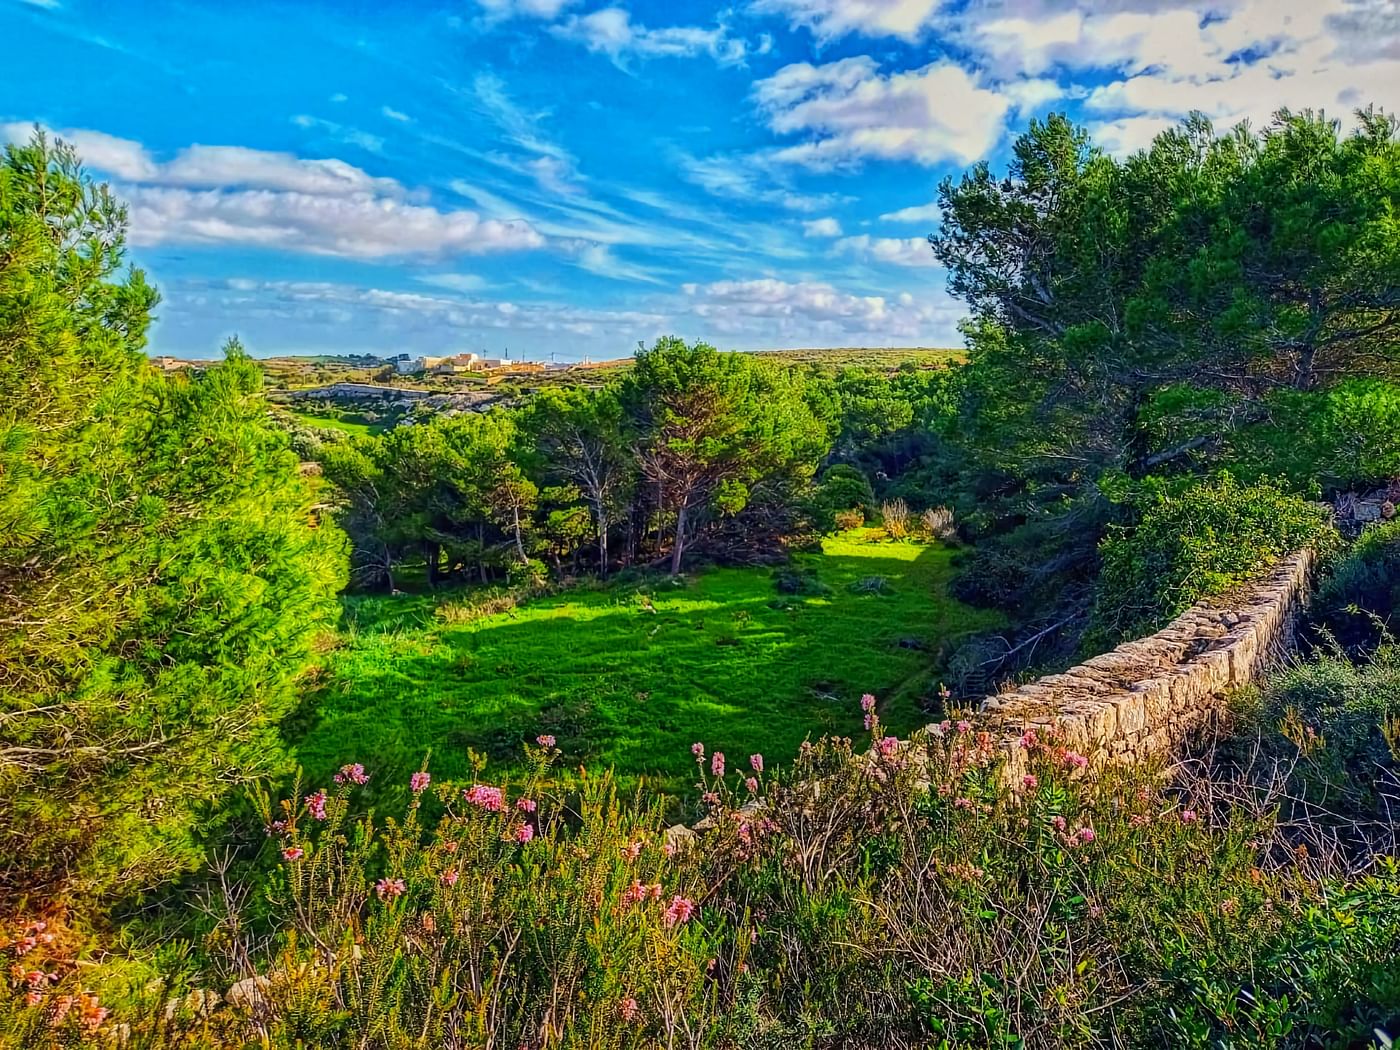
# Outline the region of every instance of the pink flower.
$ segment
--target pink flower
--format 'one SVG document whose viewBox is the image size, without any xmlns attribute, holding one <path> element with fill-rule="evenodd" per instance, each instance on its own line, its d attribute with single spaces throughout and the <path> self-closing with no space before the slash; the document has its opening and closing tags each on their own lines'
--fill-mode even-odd
<svg viewBox="0 0 1400 1050">
<path fill-rule="evenodd" d="M 1093 842 L 1097 836 L 1092 828 L 1087 827 L 1081 827 L 1076 831 L 1076 835 L 1079 841 L 1086 844 Z"/>
<path fill-rule="evenodd" d="M 318 820 L 326 820 L 326 810 L 327 796 L 325 790 L 319 790 L 305 797 L 304 802 L 311 816 Z"/>
<path fill-rule="evenodd" d="M 944 700 L 950 699 L 952 694 L 950 689 L 941 683 L 937 694 Z"/>
<path fill-rule="evenodd" d="M 748 777 L 745 781 L 746 789 L 751 793 L 756 793 L 759 787 L 759 783 L 757 779 L 753 777 Z"/>
<path fill-rule="evenodd" d="M 1063 833 L 1066 830 L 1067 822 L 1063 816 L 1056 815 L 1051 819 L 1051 823 L 1055 828 L 1058 831 Z"/>
<path fill-rule="evenodd" d="M 668 929 L 684 923 L 693 915 L 696 909 L 693 901 L 679 895 L 675 895 L 663 914 L 663 922 Z"/>
<path fill-rule="evenodd" d="M 713 752 L 711 760 L 711 772 L 713 776 L 719 777 L 723 777 L 725 773 L 725 758 L 724 753 L 720 751 Z"/>
<path fill-rule="evenodd" d="M 970 798 L 964 797 L 959 797 L 954 800 L 954 807 L 970 810 L 974 808 L 974 804 Z"/>
<path fill-rule="evenodd" d="M 32 990 L 26 993 L 25 998 L 26 1005 L 33 1007 L 40 1005 L 44 999 L 40 991 Z"/>
<path fill-rule="evenodd" d="M 862 696 L 860 701 L 861 709 L 868 714 L 875 712 L 876 702 L 876 698 L 871 694 L 866 693 Z"/>
<path fill-rule="evenodd" d="M 1024 749 L 1029 751 L 1035 749 L 1039 744 L 1039 739 L 1034 729 L 1027 729 L 1019 739 L 1020 746 Z"/>
<path fill-rule="evenodd" d="M 676 850 L 674 845 L 669 842 L 665 842 L 661 847 L 661 851 L 664 857 L 668 859 L 674 856 Z"/>
<path fill-rule="evenodd" d="M 403 894 L 407 890 L 404 880 L 400 878 L 381 878 L 376 882 L 375 891 L 381 900 L 393 901 Z"/>
<path fill-rule="evenodd" d="M 624 1022 L 631 1023 L 636 1016 L 638 1011 L 638 1003 L 636 999 L 629 996 L 619 1002 L 618 1009 L 619 1015 Z"/>
<path fill-rule="evenodd" d="M 1198 819 L 1198 815 L 1195 810 L 1188 809 L 1181 812 L 1180 818 L 1183 823 L 1195 823 Z"/>
<path fill-rule="evenodd" d="M 760 774 L 764 771 L 764 760 L 762 754 L 752 754 L 749 759 L 750 765 L 753 771 Z"/>
<path fill-rule="evenodd" d="M 709 806 L 718 805 L 720 801 L 720 797 L 718 793 L 714 791 L 706 791 L 702 796 L 702 801 Z"/>
<path fill-rule="evenodd" d="M 876 745 L 881 755 L 887 757 L 894 755 L 898 751 L 899 745 L 899 739 L 890 735 L 880 740 Z"/>
<path fill-rule="evenodd" d="M 477 784 L 463 792 L 466 801 L 484 810 L 492 812 L 502 812 L 506 808 L 502 790 L 498 787 Z"/>
<path fill-rule="evenodd" d="M 541 734 L 536 739 L 537 744 L 541 747 L 547 749 L 551 749 L 555 747 L 556 743 L 556 738 L 550 734 Z"/>
<path fill-rule="evenodd" d="M 535 832 L 533 826 L 528 823 L 523 823 L 517 830 L 515 836 L 517 842 L 522 844 L 530 842 L 534 838 Z"/>
<path fill-rule="evenodd" d="M 287 822 L 281 819 L 272 821 L 267 830 L 268 835 L 285 833 L 287 826 Z"/>
<path fill-rule="evenodd" d="M 410 788 L 415 793 L 421 793 L 429 784 L 431 780 L 430 774 L 424 771 L 420 771 L 413 774 L 410 779 Z"/>
<path fill-rule="evenodd" d="M 300 859 L 304 856 L 304 852 L 300 847 L 291 846 L 282 850 L 282 855 L 285 860 L 290 861 L 295 861 Z"/>
<path fill-rule="evenodd" d="M 644 844 L 640 841 L 634 841 L 622 847 L 621 851 L 624 858 L 629 861 L 634 861 L 638 859 L 641 853 Z"/>
<path fill-rule="evenodd" d="M 520 797 L 516 803 L 516 807 L 523 812 L 532 813 L 536 811 L 537 805 L 535 801 L 526 797 Z"/>
<path fill-rule="evenodd" d="M 336 783 L 343 783 L 350 782 L 360 785 L 366 784 L 369 778 L 365 772 L 362 764 L 354 763 L 342 766 L 339 772 L 333 778 Z"/>
<path fill-rule="evenodd" d="M 959 734 L 965 734 L 971 732 L 972 726 L 970 722 L 966 720 L 959 720 L 956 725 L 956 729 Z"/>
<path fill-rule="evenodd" d="M 705 750 L 702 742 L 696 742 L 691 745 L 691 751 L 698 763 L 703 763 Z"/>
<path fill-rule="evenodd" d="M 456 884 L 460 875 L 456 869 L 449 869 L 441 875 L 440 880 L 443 884 L 450 887 Z"/>
<path fill-rule="evenodd" d="M 1025 790 L 1034 790 L 1038 785 L 1038 778 L 1032 774 L 1027 774 L 1022 777 L 1022 785 Z"/>
<path fill-rule="evenodd" d="M 1066 767 L 1070 769 L 1084 769 L 1088 764 L 1088 759 L 1083 755 L 1073 751 L 1066 751 L 1064 755 L 1063 761 Z"/>
</svg>

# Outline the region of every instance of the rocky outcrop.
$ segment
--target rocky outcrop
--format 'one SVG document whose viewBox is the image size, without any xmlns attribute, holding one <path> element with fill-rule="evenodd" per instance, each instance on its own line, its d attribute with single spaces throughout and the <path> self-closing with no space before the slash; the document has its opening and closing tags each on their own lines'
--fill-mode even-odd
<svg viewBox="0 0 1400 1050">
<path fill-rule="evenodd" d="M 1070 669 L 983 701 L 980 727 L 999 730 L 1012 740 L 1028 729 L 1056 729 L 1064 743 L 1089 759 L 1089 769 L 1134 762 L 1170 751 L 1197 730 L 1215 721 L 1222 711 L 1227 691 L 1248 682 L 1290 645 L 1295 618 L 1307 596 L 1314 557 L 1305 550 L 1282 560 L 1261 578 L 1231 594 L 1198 603 L 1157 633 L 1125 644 Z M 1022 749 L 1008 746 L 1013 765 L 1025 759 Z"/>
</svg>

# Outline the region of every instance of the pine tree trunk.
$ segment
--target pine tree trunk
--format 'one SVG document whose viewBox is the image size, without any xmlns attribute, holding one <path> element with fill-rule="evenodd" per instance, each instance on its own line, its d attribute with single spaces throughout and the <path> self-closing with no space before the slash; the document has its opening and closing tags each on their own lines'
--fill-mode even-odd
<svg viewBox="0 0 1400 1050">
<path fill-rule="evenodd" d="M 677 520 L 674 538 L 671 562 L 671 575 L 677 577 L 680 573 L 681 563 L 683 551 L 686 510 L 684 503 L 677 510 Z"/>
<path fill-rule="evenodd" d="M 599 561 L 598 571 L 602 578 L 606 578 L 608 574 L 608 555 L 607 522 L 601 509 L 597 515 L 597 527 L 598 531 L 597 542 Z"/>
</svg>

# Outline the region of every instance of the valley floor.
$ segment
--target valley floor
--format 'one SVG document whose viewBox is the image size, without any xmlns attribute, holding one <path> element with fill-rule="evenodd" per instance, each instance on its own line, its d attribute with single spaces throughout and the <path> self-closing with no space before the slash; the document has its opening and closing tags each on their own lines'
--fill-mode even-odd
<svg viewBox="0 0 1400 1050">
<path fill-rule="evenodd" d="M 814 571 L 820 593 L 781 594 L 772 569 L 713 568 L 676 585 L 663 579 L 573 590 L 468 622 L 452 622 L 471 594 L 347 598 L 340 646 L 329 655 L 321 687 L 299 719 L 297 754 L 311 783 L 320 783 L 343 762 L 362 761 L 387 781 L 401 784 L 431 748 L 431 768 L 437 777 L 470 777 L 469 748 L 489 756 L 491 774 L 518 761 L 522 743 L 544 732 L 557 737 L 567 768 L 615 769 L 625 784 L 640 776 L 665 790 L 684 791 L 692 781 L 694 740 L 729 754 L 732 768 L 760 750 L 777 760 L 793 755 L 804 738 L 830 733 L 855 734 L 861 730 L 860 694 L 872 691 L 892 732 L 906 732 L 926 720 L 918 704 L 937 695 L 936 665 L 950 640 L 997 625 L 996 616 L 961 605 L 947 595 L 953 551 L 939 545 L 870 541 L 858 533 L 827 539 L 822 553 L 797 555 L 793 569 Z M 885 578 L 883 593 L 864 593 L 872 576 Z"/>
</svg>

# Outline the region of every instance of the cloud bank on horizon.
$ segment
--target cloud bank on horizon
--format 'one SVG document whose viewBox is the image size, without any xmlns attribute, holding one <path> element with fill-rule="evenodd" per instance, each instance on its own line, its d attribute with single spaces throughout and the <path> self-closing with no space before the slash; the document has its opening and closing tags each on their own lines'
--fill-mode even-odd
<svg viewBox="0 0 1400 1050">
<path fill-rule="evenodd" d="M 257 353 L 481 350 L 563 360 L 620 356 L 666 332 L 731 347 L 954 345 L 961 311 L 924 239 L 938 225 L 937 182 L 979 161 L 1004 165 L 1015 134 L 1033 117 L 1067 111 L 1108 151 L 1128 153 L 1195 109 L 1224 127 L 1246 119 L 1259 126 L 1279 107 L 1323 109 L 1342 119 L 1364 104 L 1400 109 L 1400 5 L 1391 0 L 737 0 L 725 9 L 695 0 L 455 0 L 362 7 L 331 3 L 216 5 L 138 0 L 120 7 L 91 0 L 0 0 L 0 29 L 12 43 L 0 80 L 0 138 L 23 139 L 37 122 L 64 137 L 130 204 L 132 256 L 165 291 L 153 351 L 208 357 L 235 331 Z"/>
</svg>

